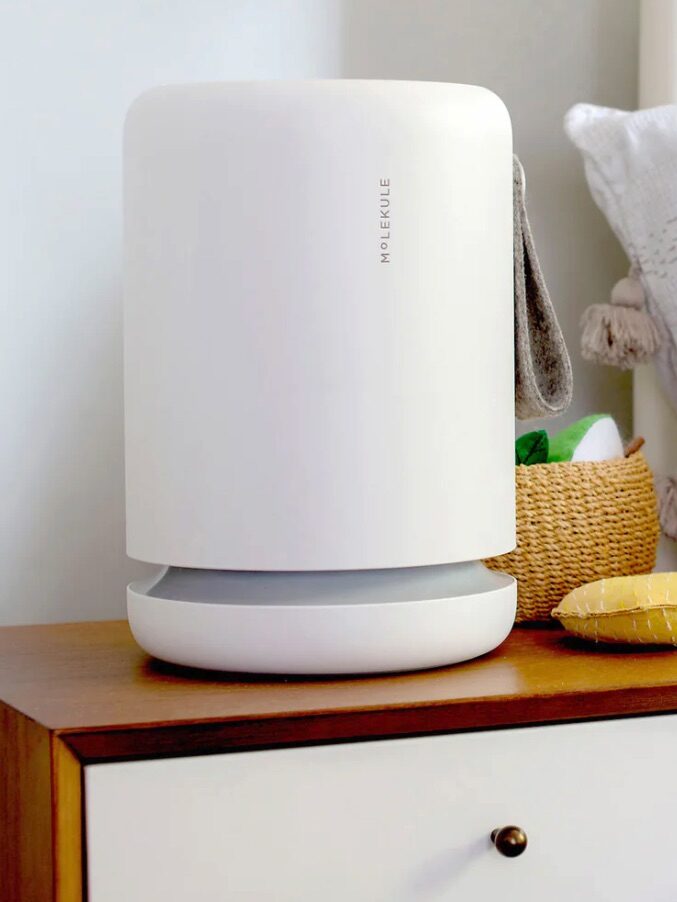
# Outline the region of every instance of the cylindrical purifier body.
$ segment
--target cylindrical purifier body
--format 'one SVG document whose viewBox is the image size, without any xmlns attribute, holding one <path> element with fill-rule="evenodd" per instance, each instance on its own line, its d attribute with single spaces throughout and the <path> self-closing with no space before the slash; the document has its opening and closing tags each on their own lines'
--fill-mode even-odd
<svg viewBox="0 0 677 902">
<path fill-rule="evenodd" d="M 314 81 L 199 84 L 152 89 L 133 103 L 125 129 L 125 379 L 127 540 L 130 557 L 163 565 L 237 571 L 334 571 L 413 567 L 470 561 L 510 551 L 515 543 L 513 440 L 512 148 L 509 116 L 497 96 L 478 87 L 424 82 Z"/>
</svg>

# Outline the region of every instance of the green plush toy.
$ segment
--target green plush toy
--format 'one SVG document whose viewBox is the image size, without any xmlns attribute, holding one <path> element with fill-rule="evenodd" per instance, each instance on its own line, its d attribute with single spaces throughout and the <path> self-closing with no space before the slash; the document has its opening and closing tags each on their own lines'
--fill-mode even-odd
<svg viewBox="0 0 677 902">
<path fill-rule="evenodd" d="M 624 457 L 624 450 L 620 434 L 615 422 L 611 416 L 603 414 L 586 416 L 562 430 L 550 440 L 548 462 L 567 462 L 600 461 Z"/>
<path fill-rule="evenodd" d="M 621 437 L 615 422 L 611 416 L 604 414 L 595 414 L 583 418 L 565 428 L 550 440 L 545 430 L 532 431 L 523 435 L 515 441 L 515 465 L 528 465 L 555 462 L 568 462 L 601 461 L 624 457 L 624 451 Z"/>
<path fill-rule="evenodd" d="M 523 435 L 516 440 L 515 447 L 515 461 L 516 465 L 530 465 L 540 463 L 546 463 L 548 459 L 549 441 L 548 436 L 545 430 L 537 430 Z"/>
</svg>

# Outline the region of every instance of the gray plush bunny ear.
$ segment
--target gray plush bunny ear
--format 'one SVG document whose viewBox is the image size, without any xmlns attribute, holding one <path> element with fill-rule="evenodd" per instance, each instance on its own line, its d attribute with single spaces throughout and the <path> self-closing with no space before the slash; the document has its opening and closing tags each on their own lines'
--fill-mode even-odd
<svg viewBox="0 0 677 902">
<path fill-rule="evenodd" d="M 514 247 L 515 385 L 516 416 L 521 420 L 555 416 L 565 411 L 571 402 L 573 387 L 572 369 L 564 338 L 547 289 L 538 258 L 526 211 L 524 171 L 516 155 L 513 162 Z"/>
</svg>

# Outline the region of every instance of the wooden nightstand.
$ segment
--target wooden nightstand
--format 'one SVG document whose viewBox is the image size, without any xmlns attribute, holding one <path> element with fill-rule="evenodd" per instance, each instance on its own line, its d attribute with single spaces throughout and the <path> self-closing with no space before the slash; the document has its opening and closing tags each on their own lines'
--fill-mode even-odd
<svg viewBox="0 0 677 902">
<path fill-rule="evenodd" d="M 677 899 L 672 833 L 675 793 L 670 776 L 677 749 L 677 716 L 631 718 L 677 711 L 677 655 L 669 651 L 621 652 L 615 649 L 589 649 L 553 630 L 515 630 L 503 646 L 483 659 L 439 671 L 361 679 L 244 679 L 182 671 L 149 660 L 133 641 L 124 622 L 5 628 L 0 631 L 0 832 L 0 897 L 3 902 L 141 902 L 249 899 L 282 902 L 380 902 L 456 898 L 469 902 L 496 897 L 531 901 Z M 517 823 L 528 835 L 528 849 L 514 862 L 500 855 L 488 839 L 493 828 Z"/>
</svg>

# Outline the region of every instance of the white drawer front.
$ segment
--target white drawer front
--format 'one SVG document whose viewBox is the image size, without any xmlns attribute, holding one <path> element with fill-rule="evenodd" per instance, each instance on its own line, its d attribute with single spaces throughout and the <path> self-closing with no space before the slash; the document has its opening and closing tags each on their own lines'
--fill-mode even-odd
<svg viewBox="0 0 677 902">
<path fill-rule="evenodd" d="M 86 768 L 86 806 L 90 902 L 215 902 L 238 899 L 290 902 L 424 902 L 488 902 L 493 899 L 546 902 L 675 902 L 677 898 L 674 821 L 677 792 L 672 776 L 677 752 L 677 715 L 627 720 L 128 763 L 94 765 Z M 529 846 L 520 858 L 504 859 L 489 843 L 491 828 L 516 823 L 528 833 Z"/>
</svg>

